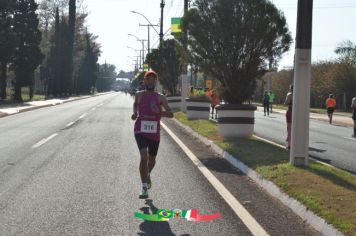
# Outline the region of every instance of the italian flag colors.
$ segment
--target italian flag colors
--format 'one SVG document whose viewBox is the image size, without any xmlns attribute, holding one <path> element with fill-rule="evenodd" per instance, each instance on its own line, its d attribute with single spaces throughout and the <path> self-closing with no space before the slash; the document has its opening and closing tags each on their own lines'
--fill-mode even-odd
<svg viewBox="0 0 356 236">
<path fill-rule="evenodd" d="M 179 17 L 174 17 L 172 18 L 171 19 L 171 34 L 175 34 L 180 33 L 182 32 L 181 27 L 181 18 Z"/>
</svg>

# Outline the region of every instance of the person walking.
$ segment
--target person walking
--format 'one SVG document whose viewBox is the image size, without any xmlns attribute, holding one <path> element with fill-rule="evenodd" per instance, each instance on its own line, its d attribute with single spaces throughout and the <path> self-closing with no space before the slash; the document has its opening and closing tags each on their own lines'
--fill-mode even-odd
<svg viewBox="0 0 356 236">
<path fill-rule="evenodd" d="M 136 93 L 133 108 L 133 113 L 130 119 L 135 120 L 134 132 L 141 159 L 139 166 L 142 185 L 142 192 L 139 196 L 140 199 L 144 199 L 148 198 L 148 191 L 151 187 L 152 183 L 150 175 L 155 165 L 160 141 L 160 121 L 161 117 L 168 117 L 172 119 L 173 115 L 166 99 L 162 94 L 155 92 L 155 88 L 157 81 L 157 73 L 153 71 L 147 71 L 144 76 L 144 85 L 145 89 Z M 164 110 L 161 110 L 163 106 Z"/>
<path fill-rule="evenodd" d="M 287 140 L 286 148 L 289 149 L 290 149 L 291 145 L 291 136 L 292 118 L 292 113 L 293 95 L 293 85 L 290 86 L 290 91 L 288 92 L 285 100 L 284 105 L 288 106 L 286 114 L 287 130 L 287 137 L 286 142 Z"/>
<path fill-rule="evenodd" d="M 269 108 L 270 104 L 269 103 L 270 99 L 269 95 L 267 91 L 266 90 L 263 96 L 263 102 L 264 112 L 264 116 L 266 116 L 266 111 L 268 116 L 269 116 Z"/>
<path fill-rule="evenodd" d="M 351 109 L 352 107 L 352 117 L 354 124 L 354 132 L 352 136 L 354 138 L 356 138 L 356 95 L 352 100 Z"/>
<path fill-rule="evenodd" d="M 270 109 L 270 113 L 273 113 L 273 102 L 274 104 L 275 94 L 274 95 L 273 91 L 269 91 L 269 99 L 270 97 L 269 101 Z"/>
<path fill-rule="evenodd" d="M 329 123 L 332 124 L 332 119 L 336 104 L 336 100 L 334 98 L 333 94 L 330 94 L 328 98 L 327 98 L 325 103 L 326 105 L 327 110 L 327 114 L 329 118 Z"/>
<path fill-rule="evenodd" d="M 215 119 L 217 119 L 217 113 L 215 107 L 220 104 L 220 101 L 217 95 L 216 90 L 217 89 L 213 89 L 211 90 L 207 91 L 205 95 L 210 99 L 211 103 L 212 112 L 211 113 L 211 119 L 214 119 L 214 112 L 215 114 Z"/>
</svg>

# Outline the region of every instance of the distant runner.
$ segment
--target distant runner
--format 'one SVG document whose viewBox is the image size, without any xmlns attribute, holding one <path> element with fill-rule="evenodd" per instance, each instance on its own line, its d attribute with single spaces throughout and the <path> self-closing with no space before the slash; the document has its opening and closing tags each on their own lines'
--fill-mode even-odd
<svg viewBox="0 0 356 236">
<path fill-rule="evenodd" d="M 290 92 L 288 92 L 285 100 L 284 105 L 288 106 L 286 114 L 287 130 L 287 140 L 286 138 L 287 143 L 286 148 L 289 149 L 290 149 L 291 145 L 291 138 L 292 120 L 292 115 L 293 97 L 293 85 L 291 85 L 290 88 Z"/>
<path fill-rule="evenodd" d="M 330 93 L 329 98 L 327 98 L 325 103 L 327 108 L 327 112 L 329 119 L 329 123 L 332 124 L 332 119 L 336 104 L 336 100 L 334 98 L 333 94 L 331 94 Z"/>
<path fill-rule="evenodd" d="M 144 83 L 145 89 L 136 93 L 133 108 L 132 120 L 136 120 L 134 129 L 135 137 L 140 153 L 141 158 L 140 167 L 140 173 L 142 184 L 142 192 L 138 197 L 142 199 L 148 198 L 148 189 L 150 189 L 152 185 L 150 174 L 154 167 L 160 141 L 160 123 L 161 117 L 168 117 L 172 119 L 173 115 L 165 97 L 159 93 L 155 92 L 155 88 L 157 80 L 157 74 L 153 71 L 147 71 L 144 76 Z M 164 109 L 162 112 L 162 106 Z"/>
</svg>

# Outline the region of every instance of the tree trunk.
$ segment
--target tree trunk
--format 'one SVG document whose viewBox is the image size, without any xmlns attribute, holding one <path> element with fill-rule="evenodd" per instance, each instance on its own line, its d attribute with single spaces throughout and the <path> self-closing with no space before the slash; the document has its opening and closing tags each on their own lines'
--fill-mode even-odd
<svg viewBox="0 0 356 236">
<path fill-rule="evenodd" d="M 0 100 L 5 100 L 7 96 L 6 93 L 6 89 L 7 85 L 6 81 L 7 77 L 7 64 L 3 62 L 1 62 L 0 65 L 1 69 L 0 67 Z"/>
<path fill-rule="evenodd" d="M 14 94 L 14 100 L 20 102 L 24 101 L 22 100 L 21 91 L 21 87 L 17 84 L 19 83 L 15 83 Z"/>
<path fill-rule="evenodd" d="M 34 86 L 29 86 L 29 96 L 31 101 L 32 101 L 34 94 Z"/>
</svg>

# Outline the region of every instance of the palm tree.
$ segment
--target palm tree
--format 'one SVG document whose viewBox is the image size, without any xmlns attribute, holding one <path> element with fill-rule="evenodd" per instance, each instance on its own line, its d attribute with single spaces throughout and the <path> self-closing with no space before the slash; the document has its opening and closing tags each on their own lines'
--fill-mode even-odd
<svg viewBox="0 0 356 236">
<path fill-rule="evenodd" d="M 340 45 L 335 49 L 335 53 L 340 55 L 344 58 L 341 59 L 344 59 L 349 62 L 356 65 L 356 43 L 354 43 L 349 40 L 341 42 L 343 43 L 338 44 Z"/>
</svg>

